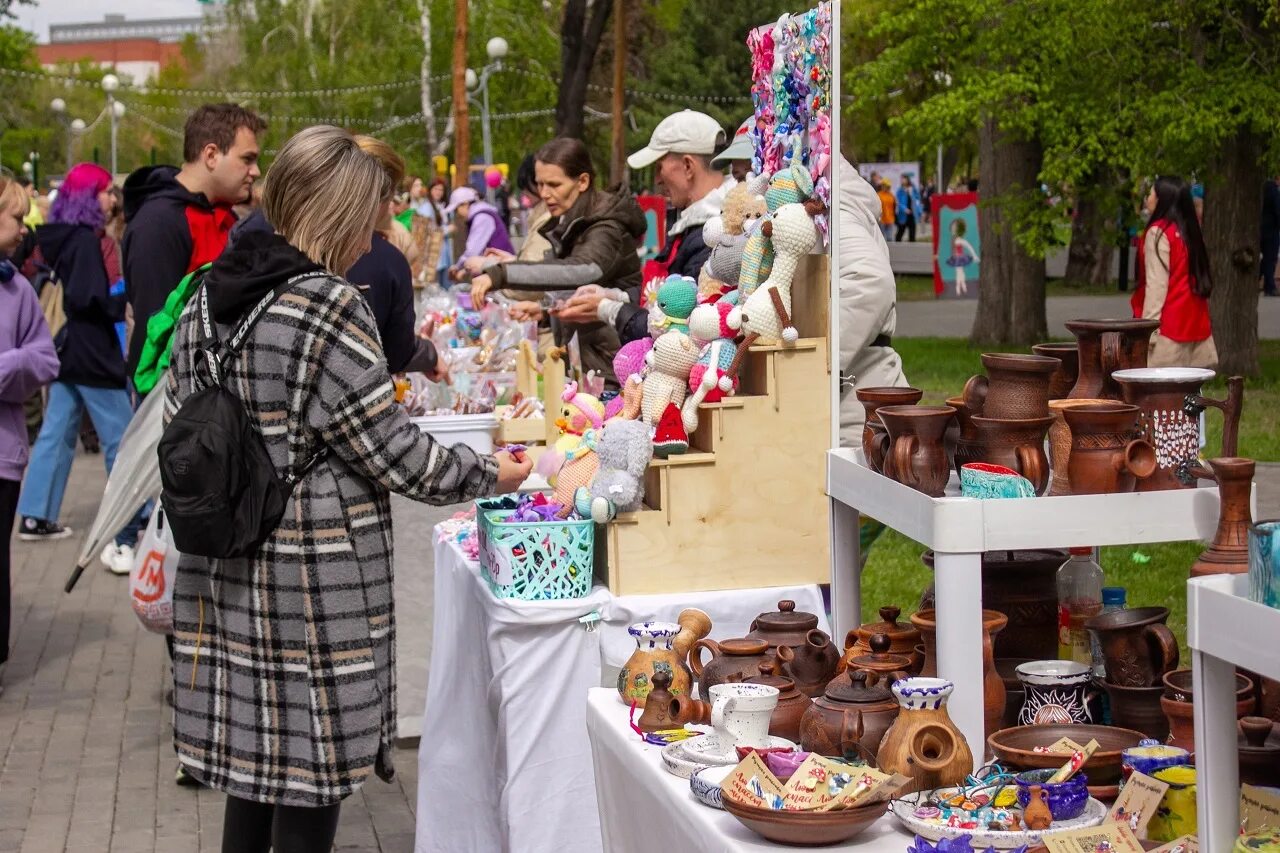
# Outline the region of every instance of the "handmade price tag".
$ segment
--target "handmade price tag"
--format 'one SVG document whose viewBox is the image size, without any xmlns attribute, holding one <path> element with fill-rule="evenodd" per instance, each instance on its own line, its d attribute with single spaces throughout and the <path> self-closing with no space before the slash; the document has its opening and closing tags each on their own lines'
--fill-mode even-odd
<svg viewBox="0 0 1280 853">
<path fill-rule="evenodd" d="M 1199 853 L 1198 839 L 1195 836 L 1185 835 L 1151 851 L 1151 853 Z"/>
<path fill-rule="evenodd" d="M 1047 780 L 1051 783 L 1061 783 L 1068 779 L 1084 765 L 1099 747 L 1099 743 L 1094 738 L 1080 750 L 1074 751 L 1069 761 Z"/>
<path fill-rule="evenodd" d="M 1056 742 L 1046 747 L 1039 747 L 1034 751 L 1052 754 L 1071 754 L 1077 752 L 1084 752 L 1085 747 L 1067 737 L 1063 737 Z"/>
<path fill-rule="evenodd" d="M 870 767 L 861 767 L 856 770 L 851 781 L 843 787 L 833 801 L 821 807 L 819 811 L 831 811 L 852 808 L 877 797 L 879 792 L 894 781 L 894 777 Z"/>
<path fill-rule="evenodd" d="M 1127 824 L 1140 839 L 1147 837 L 1147 826 L 1160 804 L 1170 785 L 1139 772 L 1134 772 L 1126 782 L 1123 790 L 1109 813 L 1109 820 L 1118 823 Z"/>
<path fill-rule="evenodd" d="M 810 754 L 790 778 L 784 787 L 784 809 L 811 810 L 821 807 L 834 800 L 845 786 L 853 780 L 853 768 L 848 765 L 838 764 L 816 754 Z"/>
<path fill-rule="evenodd" d="M 1280 830 L 1280 796 L 1273 791 L 1244 783 L 1241 788 L 1240 808 L 1241 832 L 1255 832 L 1265 829 Z"/>
<path fill-rule="evenodd" d="M 1043 842 L 1049 853 L 1111 853 L 1143 853 L 1143 846 L 1128 825 L 1112 823 L 1090 828 L 1060 831 L 1043 837 Z"/>
<path fill-rule="evenodd" d="M 759 754 L 753 751 L 738 764 L 722 784 L 722 795 L 744 804 L 776 809 L 782 807 L 784 791 L 782 785 L 764 763 Z"/>
</svg>

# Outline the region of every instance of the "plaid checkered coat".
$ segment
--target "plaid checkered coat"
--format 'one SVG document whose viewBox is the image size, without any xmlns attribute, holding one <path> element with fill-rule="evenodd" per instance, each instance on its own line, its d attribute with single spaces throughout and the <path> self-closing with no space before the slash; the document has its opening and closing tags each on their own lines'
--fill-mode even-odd
<svg viewBox="0 0 1280 853">
<path fill-rule="evenodd" d="M 234 370 L 234 388 L 264 437 L 270 456 L 280 473 L 303 466 L 323 445 L 330 452 L 297 485 L 280 526 L 252 560 L 181 559 L 174 592 L 174 743 L 181 763 L 206 785 L 244 799 L 298 806 L 334 804 L 360 787 L 374 771 L 387 780 L 393 775 L 392 744 L 395 736 L 394 621 L 390 492 L 442 505 L 489 494 L 496 485 L 497 461 L 460 445 L 449 450 L 417 430 L 397 404 L 372 316 L 359 292 L 340 279 L 325 275 L 300 282 L 278 299 L 255 327 Z M 193 390 L 192 353 L 199 340 L 197 300 L 192 300 L 176 334 L 166 397 L 166 421 Z"/>
</svg>

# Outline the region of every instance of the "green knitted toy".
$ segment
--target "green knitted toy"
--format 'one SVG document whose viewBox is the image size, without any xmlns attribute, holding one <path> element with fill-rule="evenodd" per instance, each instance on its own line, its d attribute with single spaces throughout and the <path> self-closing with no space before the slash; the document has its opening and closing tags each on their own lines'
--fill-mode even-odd
<svg viewBox="0 0 1280 853">
<path fill-rule="evenodd" d="M 771 240 L 764 235 L 761 225 L 764 221 L 770 221 L 778 209 L 785 204 L 802 202 L 811 197 L 814 187 L 809 171 L 797 161 L 775 173 L 769 181 L 768 189 L 763 192 L 768 213 L 751 234 L 743 251 L 741 272 L 739 280 L 739 300 L 744 302 L 771 273 L 774 256 Z"/>
<path fill-rule="evenodd" d="M 671 274 L 659 288 L 655 304 L 656 310 L 651 311 L 650 324 L 651 335 L 656 338 L 668 331 L 677 331 L 688 335 L 688 318 L 697 304 L 698 296 L 697 282 L 693 278 Z"/>
</svg>

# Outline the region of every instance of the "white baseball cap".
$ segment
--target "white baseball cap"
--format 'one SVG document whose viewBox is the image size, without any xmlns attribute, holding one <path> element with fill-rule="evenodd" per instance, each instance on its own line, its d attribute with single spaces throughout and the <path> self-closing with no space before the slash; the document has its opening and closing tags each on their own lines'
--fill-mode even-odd
<svg viewBox="0 0 1280 853">
<path fill-rule="evenodd" d="M 686 109 L 671 115 L 661 121 L 654 130 L 648 145 L 628 157 L 628 166 L 633 169 L 640 169 L 650 166 L 669 153 L 712 155 L 725 143 L 725 133 L 717 121 L 704 113 Z"/>
<path fill-rule="evenodd" d="M 736 131 L 733 139 L 726 148 L 719 153 L 711 162 L 712 167 L 722 168 L 735 160 L 750 160 L 754 158 L 755 152 L 755 143 L 750 134 L 750 130 L 755 126 L 755 119 L 754 115 L 744 121 Z"/>
<path fill-rule="evenodd" d="M 469 186 L 463 186 L 457 188 L 452 191 L 448 205 L 445 209 L 445 213 L 452 213 L 459 207 L 465 204 L 469 204 L 479 200 L 479 195 L 475 189 Z"/>
</svg>

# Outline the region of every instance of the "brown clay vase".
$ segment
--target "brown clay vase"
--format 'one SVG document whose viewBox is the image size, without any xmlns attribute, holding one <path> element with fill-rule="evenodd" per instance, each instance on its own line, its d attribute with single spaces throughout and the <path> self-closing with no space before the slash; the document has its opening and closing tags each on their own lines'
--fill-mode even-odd
<svg viewBox="0 0 1280 853">
<path fill-rule="evenodd" d="M 907 387 L 873 387 L 855 390 L 855 397 L 863 404 L 865 415 L 864 428 L 862 436 L 862 445 L 868 466 L 878 473 L 882 472 L 885 434 L 881 428 L 882 424 L 876 412 L 879 407 L 886 405 L 913 405 L 918 403 L 923 395 L 923 390 Z"/>
<path fill-rule="evenodd" d="M 949 406 L 888 406 L 879 408 L 878 413 L 890 437 L 890 448 L 886 456 L 884 473 L 891 478 L 931 497 L 942 497 L 951 472 L 951 459 L 946 447 L 946 433 L 955 415 L 955 409 Z"/>
<path fill-rule="evenodd" d="M 1180 475 L 1186 466 L 1193 465 L 1199 457 L 1199 413 L 1192 404 L 1199 396 L 1201 385 L 1215 376 L 1214 371 L 1196 368 L 1166 367 L 1116 371 L 1112 378 L 1119 384 L 1125 402 L 1140 406 L 1139 427 L 1141 435 L 1155 447 L 1157 467 L 1153 474 L 1137 483 L 1137 491 L 1153 491 L 1194 487 L 1194 479 Z"/>
<path fill-rule="evenodd" d="M 1169 723 L 1160 704 L 1164 691 L 1163 684 L 1152 687 L 1127 687 L 1098 679 L 1094 682 L 1107 692 L 1110 705 L 1112 726 L 1141 732 L 1150 738 L 1163 742 L 1169 737 Z"/>
<path fill-rule="evenodd" d="M 704 638 L 697 641 L 689 656 L 689 665 L 699 683 L 699 694 L 704 697 L 710 696 L 710 688 L 722 683 L 740 681 L 758 673 L 758 664 L 772 658 L 767 641 L 757 638 L 728 639 L 720 642 Z M 711 653 L 708 662 L 703 663 L 703 649 Z"/>
<path fill-rule="evenodd" d="M 1238 455 L 1238 433 L 1244 395 L 1244 378 L 1240 376 L 1232 376 L 1227 379 L 1227 397 L 1221 400 L 1212 399 L 1197 394 L 1186 402 L 1188 414 L 1197 418 L 1204 409 L 1212 407 L 1221 410 L 1223 417 L 1222 444 L 1221 457 L 1233 457 Z"/>
<path fill-rule="evenodd" d="M 912 661 L 908 656 L 891 653 L 892 640 L 887 634 L 879 633 L 872 636 L 870 641 L 871 651 L 864 652 L 855 646 L 847 649 L 845 657 L 840 661 L 839 672 L 843 672 L 847 669 L 859 670 L 889 678 L 905 677 L 912 671 Z"/>
<path fill-rule="evenodd" d="M 880 743 L 877 757 L 879 769 L 889 773 L 900 773 L 911 778 L 913 782 L 903 792 L 932 790 L 937 788 L 961 784 L 973 768 L 973 755 L 964 737 L 949 716 L 945 706 L 955 686 L 951 682 L 936 678 L 914 677 L 893 683 L 892 689 L 901 706 L 900 712 Z"/>
<path fill-rule="evenodd" d="M 984 732 L 988 735 L 1000 729 L 1000 722 L 1005 712 L 1006 694 L 1004 683 L 995 667 L 994 638 L 1008 624 L 1008 617 L 1004 614 L 993 610 L 983 609 L 983 684 L 984 706 Z M 937 632 L 936 610 L 922 610 L 909 617 L 920 632 L 925 648 L 925 661 L 921 671 L 923 677 L 932 678 L 937 676 L 936 636 Z"/>
<path fill-rule="evenodd" d="M 1114 401 L 1095 399 L 1052 399 L 1049 403 L 1050 412 L 1055 419 L 1049 430 L 1049 456 L 1052 472 L 1049 496 L 1062 496 L 1071 494 L 1069 483 L 1068 468 L 1072 440 L 1070 429 L 1062 414 L 1064 409 L 1083 405 L 1108 404 Z"/>
<path fill-rule="evenodd" d="M 818 618 L 816 614 L 795 610 L 795 601 L 783 600 L 778 602 L 778 610 L 760 614 L 752 621 L 747 639 L 764 639 L 774 654 L 779 646 L 789 646 L 795 648 L 806 644 L 809 631 L 816 629 L 818 624 Z"/>
<path fill-rule="evenodd" d="M 889 638 L 890 642 L 889 652 L 910 659 L 908 673 L 917 675 L 924 663 L 924 652 L 916 648 L 921 642 L 920 631 L 909 622 L 899 621 L 900 608 L 892 606 L 878 608 L 881 621 L 868 623 L 848 632 L 845 639 L 846 652 L 841 662 L 840 671 L 847 666 L 849 658 L 873 652 L 869 641 L 877 634 L 883 634 Z"/>
<path fill-rule="evenodd" d="M 972 418 L 962 396 L 958 396 L 946 399 L 946 405 L 953 407 L 956 411 L 956 423 L 954 431 L 953 463 L 957 476 L 964 464 L 981 461 L 982 447 L 978 432 L 972 422 Z"/>
<path fill-rule="evenodd" d="M 1149 476 L 1156 468 L 1155 450 L 1149 442 L 1136 437 L 1138 407 L 1130 404 L 1115 403 L 1086 405 L 1062 409 L 1062 414 L 1070 431 L 1072 444 L 1068 464 L 1069 487 L 1072 495 L 1125 493 L 1134 491 L 1137 479 Z"/>
<path fill-rule="evenodd" d="M 1165 624 L 1170 610 L 1165 607 L 1143 607 L 1108 612 L 1091 617 L 1084 622 L 1084 627 L 1096 637 L 1103 653 L 1107 682 L 1127 688 L 1163 687 L 1162 676 L 1178 667 L 1179 649 L 1176 638 Z"/>
<path fill-rule="evenodd" d="M 1191 577 L 1223 573 L 1247 573 L 1249 569 L 1248 531 L 1252 523 L 1250 503 L 1252 482 L 1256 466 L 1252 459 L 1235 457 L 1208 460 L 1208 470 L 1196 464 L 1187 470 L 1191 475 L 1216 480 L 1219 491 L 1220 513 L 1214 537 L 1209 546 L 1198 558 L 1191 568 Z"/>
<path fill-rule="evenodd" d="M 962 396 L 972 416 L 1007 419 L 1026 419 L 1046 417 L 1048 413 L 1049 387 L 1051 378 L 1062 364 L 1058 358 L 1035 355 L 1003 353 L 984 353 L 981 358 L 987 376 L 973 376 L 966 385 Z"/>
<path fill-rule="evenodd" d="M 1280 786 L 1280 730 L 1271 719 L 1264 717 L 1246 716 L 1239 721 L 1240 733 L 1238 741 L 1239 776 L 1242 783 L 1272 787 Z"/>
<path fill-rule="evenodd" d="M 671 674 L 664 671 L 654 672 L 651 681 L 651 687 L 642 713 L 637 721 L 637 725 L 642 731 L 651 732 L 682 727 L 683 723 L 678 721 L 678 706 L 669 690 L 672 681 Z"/>
<path fill-rule="evenodd" d="M 1054 342 L 1035 345 L 1031 349 L 1035 355 L 1057 358 L 1062 362 L 1052 375 L 1049 384 L 1049 399 L 1053 400 L 1067 397 L 1077 381 L 1078 373 L 1078 342 Z"/>
<path fill-rule="evenodd" d="M 1086 398 L 1103 398 L 1120 401 L 1122 397 L 1119 386 L 1110 376 L 1116 370 L 1146 367 L 1151 333 L 1159 327 L 1159 320 L 1129 319 L 1105 319 L 1101 320 L 1075 320 L 1065 323 L 1066 328 L 1076 336 L 1078 345 L 1078 379 L 1068 396 L 1073 399 Z"/>
<path fill-rule="evenodd" d="M 776 662 L 767 661 L 759 664 L 757 674 L 745 679 L 746 683 L 753 683 L 776 687 L 779 691 L 778 703 L 770 718 L 769 734 L 798 743 L 800 739 L 801 719 L 812 703 L 812 699 L 799 691 L 792 680 L 778 673 Z"/>
<path fill-rule="evenodd" d="M 990 610 L 1008 615 L 1008 625 L 994 637 L 994 654 L 996 658 L 1024 658 L 1038 660 L 1056 659 L 1058 644 L 1056 621 L 1058 607 L 1056 581 L 1057 571 L 1069 556 L 1064 549 L 1031 549 L 1014 551 L 1007 550 L 987 552 L 982 555 L 982 601 Z M 930 569 L 934 569 L 934 556 L 932 550 L 925 550 L 920 560 Z M 1022 687 L 1010 669 L 1010 678 L 1020 691 Z M 933 607 L 931 591 L 928 603 L 920 605 L 928 610 Z"/>
<path fill-rule="evenodd" d="M 1050 416 L 1028 419 L 1005 419 L 974 416 L 970 418 L 973 428 L 977 432 L 981 458 L 975 461 L 1004 466 L 1017 472 L 1031 483 L 1037 495 L 1043 494 L 1049 485 L 1050 467 L 1044 448 L 1045 436 L 1054 419 Z"/>
<path fill-rule="evenodd" d="M 887 686 L 866 672 L 850 671 L 833 679 L 821 696 L 815 698 L 801 719 L 800 743 L 803 750 L 823 755 L 877 763 L 877 750 L 886 732 L 899 713 L 899 704 Z"/>
<path fill-rule="evenodd" d="M 814 697 L 822 695 L 828 684 L 836 674 L 841 655 L 827 633 L 815 628 L 807 632 L 805 643 L 798 646 L 779 646 L 776 653 L 783 675 L 792 679 L 799 690 L 807 696 Z"/>
</svg>

